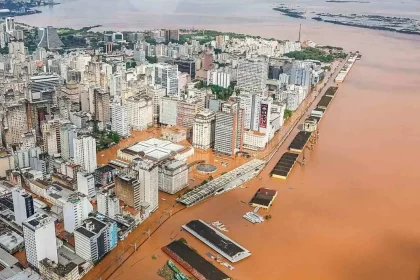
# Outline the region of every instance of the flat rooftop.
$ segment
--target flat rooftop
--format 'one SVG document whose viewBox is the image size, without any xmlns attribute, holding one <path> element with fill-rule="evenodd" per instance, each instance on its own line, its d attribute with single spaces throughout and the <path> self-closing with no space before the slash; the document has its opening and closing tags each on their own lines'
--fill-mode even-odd
<svg viewBox="0 0 420 280">
<path fill-rule="evenodd" d="M 300 153 L 305 147 L 308 141 L 312 134 L 312 132 L 304 131 L 300 131 L 295 137 L 292 141 L 288 148 L 289 148 L 289 150 L 294 152 L 298 152 Z"/>
<path fill-rule="evenodd" d="M 194 220 L 181 227 L 196 237 L 207 245 L 230 261 L 232 262 L 236 262 L 250 256 L 251 254 L 249 251 L 220 232 L 213 228 L 202 220 Z"/>
<path fill-rule="evenodd" d="M 331 97 L 324 95 L 318 103 L 316 108 L 327 109 L 329 105 L 332 100 L 332 97 Z"/>
<path fill-rule="evenodd" d="M 250 203 L 251 205 L 260 206 L 267 208 L 271 206 L 272 203 L 277 195 L 277 192 L 278 191 L 265 188 L 260 188 L 255 194 L 251 200 Z"/>
<path fill-rule="evenodd" d="M 286 152 L 288 153 L 284 153 L 271 172 L 271 176 L 277 178 L 286 179 L 296 162 L 298 157 L 298 154 L 292 153 Z"/>
<path fill-rule="evenodd" d="M 169 141 L 155 138 L 151 138 L 145 141 L 139 142 L 129 147 L 120 151 L 129 154 L 148 158 L 157 161 L 159 161 L 170 157 L 171 155 L 179 153 L 186 149 L 184 146 L 173 143 Z"/>
<path fill-rule="evenodd" d="M 191 273 L 198 279 L 219 280 L 227 280 L 232 279 L 216 267 L 205 259 L 194 250 L 187 245 L 181 241 L 174 241 L 161 249 L 166 253 L 178 263 Z"/>
<path fill-rule="evenodd" d="M 241 166 L 234 169 L 229 172 L 218 177 L 205 184 L 194 189 L 183 195 L 175 201 L 183 204 L 187 206 L 191 206 L 201 201 L 210 196 L 215 194 L 219 194 L 223 192 L 234 188 L 240 185 L 253 178 L 265 164 L 265 161 L 255 159 Z"/>
</svg>

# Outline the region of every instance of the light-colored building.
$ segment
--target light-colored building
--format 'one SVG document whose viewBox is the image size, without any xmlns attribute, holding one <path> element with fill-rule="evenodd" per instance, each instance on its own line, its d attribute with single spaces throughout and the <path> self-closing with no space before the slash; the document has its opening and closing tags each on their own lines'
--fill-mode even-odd
<svg viewBox="0 0 420 280">
<path fill-rule="evenodd" d="M 148 87 L 147 88 L 147 94 L 153 98 L 153 123 L 158 125 L 159 121 L 160 109 L 162 97 L 166 96 L 166 89 L 159 85 L 152 85 Z"/>
<path fill-rule="evenodd" d="M 138 95 L 129 97 L 126 101 L 126 107 L 127 111 L 128 123 L 131 128 L 135 130 L 144 130 L 153 125 L 153 101 L 151 97 L 147 95 Z"/>
<path fill-rule="evenodd" d="M 212 111 L 207 109 L 202 111 L 195 116 L 193 127 L 193 132 L 192 143 L 194 147 L 200 149 L 204 150 L 213 148 L 215 139 L 215 130 L 216 120 L 215 113 Z"/>
<path fill-rule="evenodd" d="M 238 63 L 237 78 L 237 88 L 248 91 L 260 91 L 265 89 L 268 76 L 268 64 L 265 62 L 257 61 L 243 60 Z"/>
<path fill-rule="evenodd" d="M 25 246 L 26 258 L 29 265 L 35 268 L 39 268 L 39 262 L 44 259 L 47 258 L 53 261 L 58 262 L 55 228 L 54 222 L 52 218 L 45 214 L 36 213 L 28 219 L 23 222 L 23 229 L 25 242 Z"/>
<path fill-rule="evenodd" d="M 60 153 L 61 149 L 60 136 L 60 125 L 59 120 L 51 120 L 41 124 L 43 143 L 43 150 L 50 155 L 53 156 L 59 153 Z"/>
<path fill-rule="evenodd" d="M 93 211 L 93 206 L 85 195 L 77 193 L 75 193 L 69 196 L 67 201 L 64 205 L 63 210 L 64 224 L 64 228 L 68 233 L 73 233 L 75 229 L 81 226 L 83 220 L 87 219 L 89 213 Z"/>
<path fill-rule="evenodd" d="M 78 172 L 77 175 L 77 191 L 85 195 L 89 198 L 93 198 L 96 194 L 94 177 L 92 173 L 80 172 Z"/>
<path fill-rule="evenodd" d="M 104 215 L 113 219 L 114 219 L 116 215 L 120 214 L 120 204 L 119 206 L 120 201 L 117 196 L 113 193 L 111 193 L 107 190 L 103 190 L 97 193 L 97 200 L 98 212 Z"/>
<path fill-rule="evenodd" d="M 74 159 L 75 163 L 81 166 L 83 170 L 89 173 L 94 172 L 97 166 L 96 153 L 96 141 L 93 137 L 85 135 L 80 135 L 73 140 L 74 152 Z"/>
<path fill-rule="evenodd" d="M 190 99 L 179 101 L 177 105 L 177 117 L 176 124 L 179 126 L 186 128 L 192 129 L 194 123 L 194 119 L 197 113 L 198 113 L 204 109 L 204 102 L 202 99 L 198 98 L 193 98 L 195 99 Z"/>
<path fill-rule="evenodd" d="M 151 213 L 158 209 L 158 198 L 159 182 L 158 165 L 154 161 L 146 159 L 142 159 L 138 158 L 133 162 L 134 166 L 133 165 L 134 170 L 138 171 L 138 180 L 140 184 L 140 200 L 142 205 L 145 209 L 147 213 Z"/>
<path fill-rule="evenodd" d="M 121 137 L 126 137 L 130 135 L 130 132 L 128 119 L 126 107 L 123 105 L 118 104 L 114 104 L 113 108 L 112 109 L 112 113 L 111 130 L 118 133 Z"/>
<path fill-rule="evenodd" d="M 228 88 L 231 82 L 231 74 L 218 70 L 211 70 L 207 72 L 207 85 L 216 85 L 224 88 Z"/>
<path fill-rule="evenodd" d="M 179 97 L 178 74 L 178 65 L 172 65 L 164 63 L 160 63 L 162 64 L 156 64 L 155 67 L 155 85 L 160 85 L 167 90 L 166 91 L 166 92 L 168 96 L 175 97 Z"/>
<path fill-rule="evenodd" d="M 243 133 L 244 129 L 243 125 L 244 117 L 243 110 L 239 108 L 238 102 L 232 101 L 222 104 L 222 112 L 216 112 L 215 139 L 215 145 L 214 149 L 216 153 L 219 153 L 231 156 L 234 156 L 238 151 L 242 150 L 243 142 Z"/>
<path fill-rule="evenodd" d="M 117 223 L 105 217 L 101 220 L 97 218 L 91 217 L 83 221 L 83 225 L 79 227 L 74 231 L 75 243 L 75 251 L 77 255 L 88 261 L 96 262 L 102 258 L 102 257 L 116 246 L 118 241 L 118 233 Z"/>
<path fill-rule="evenodd" d="M 159 123 L 161 124 L 168 125 L 177 125 L 178 107 L 178 100 L 173 98 L 167 97 L 163 97 L 161 100 L 159 119 Z"/>
<path fill-rule="evenodd" d="M 175 160 L 168 160 L 159 166 L 159 190 L 170 194 L 174 194 L 185 188 L 188 184 L 188 166 L 186 162 Z"/>
<path fill-rule="evenodd" d="M 12 191 L 13 204 L 14 210 L 15 222 L 20 226 L 22 226 L 22 222 L 33 215 L 35 212 L 33 200 L 32 196 L 23 189 L 21 188 L 14 188 Z"/>
</svg>

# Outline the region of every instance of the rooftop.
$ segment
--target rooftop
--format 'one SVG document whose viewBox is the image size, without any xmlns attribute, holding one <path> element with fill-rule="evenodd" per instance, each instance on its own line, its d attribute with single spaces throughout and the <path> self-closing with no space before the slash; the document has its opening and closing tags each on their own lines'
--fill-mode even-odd
<svg viewBox="0 0 420 280">
<path fill-rule="evenodd" d="M 100 232 L 100 231 L 106 227 L 106 224 L 103 222 L 98 220 L 98 219 L 90 217 L 90 218 L 85 219 L 82 226 L 76 229 L 76 231 L 84 235 L 89 238 L 90 238 L 94 236 Z"/>
<path fill-rule="evenodd" d="M 77 267 L 76 263 L 70 262 L 66 265 L 64 265 L 60 263 L 56 263 L 51 260 L 47 258 L 44 259 L 39 262 L 46 268 L 61 277 L 65 277 Z"/>
<path fill-rule="evenodd" d="M 152 160 L 159 161 L 165 159 L 169 157 L 173 154 L 179 153 L 186 149 L 184 146 L 172 143 L 172 142 L 155 138 L 151 138 L 145 141 L 139 142 L 125 149 L 121 150 L 122 152 L 131 154 L 132 155 L 137 155 L 148 158 Z"/>
<path fill-rule="evenodd" d="M 47 224 L 52 223 L 53 223 L 53 218 L 45 214 L 35 213 L 35 214 L 23 222 L 23 225 L 33 230 L 37 229 Z"/>
</svg>

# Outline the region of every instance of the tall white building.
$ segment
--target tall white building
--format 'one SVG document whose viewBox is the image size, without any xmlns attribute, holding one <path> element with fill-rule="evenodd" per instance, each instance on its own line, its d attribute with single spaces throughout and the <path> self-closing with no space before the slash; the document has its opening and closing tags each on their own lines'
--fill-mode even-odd
<svg viewBox="0 0 420 280">
<path fill-rule="evenodd" d="M 231 75 L 228 73 L 223 72 L 219 70 L 211 70 L 207 72 L 207 85 L 216 85 L 224 88 L 228 88 L 230 84 L 231 80 Z"/>
<path fill-rule="evenodd" d="M 185 162 L 177 160 L 168 160 L 159 166 L 159 190 L 170 194 L 174 194 L 185 188 L 188 184 L 188 166 Z"/>
<path fill-rule="evenodd" d="M 178 100 L 173 98 L 168 97 L 164 97 L 161 99 L 159 119 L 159 123 L 167 125 L 177 125 L 178 109 Z"/>
<path fill-rule="evenodd" d="M 156 64 L 155 67 L 155 85 L 160 85 L 167 90 L 166 91 L 166 92 L 168 96 L 177 97 L 179 97 L 178 76 L 178 65 L 172 65 L 164 63 L 160 63 L 162 64 Z"/>
<path fill-rule="evenodd" d="M 32 196 L 23 189 L 21 188 L 14 188 L 12 191 L 13 204 L 14 210 L 15 222 L 20 226 L 22 226 L 22 222 L 33 215 L 35 213 L 34 208 L 33 200 Z"/>
<path fill-rule="evenodd" d="M 78 227 L 74 232 L 75 242 L 75 251 L 77 255 L 88 261 L 95 262 L 99 260 L 108 252 L 116 246 L 118 239 L 118 230 L 117 225 L 115 221 L 109 221 L 109 219 L 103 219 L 99 220 L 98 218 L 91 217 L 83 221 L 82 226 Z"/>
<path fill-rule="evenodd" d="M 154 162 L 147 159 L 139 159 L 135 159 L 133 168 L 138 172 L 138 180 L 140 184 L 140 199 L 141 203 L 147 205 L 146 211 L 149 213 L 154 212 L 158 207 L 158 198 L 159 182 L 158 165 Z"/>
<path fill-rule="evenodd" d="M 77 191 L 85 195 L 89 198 L 91 198 L 95 196 L 96 195 L 94 177 L 92 174 L 84 172 L 78 172 L 77 175 Z"/>
<path fill-rule="evenodd" d="M 115 194 L 109 192 L 109 191 L 104 190 L 102 191 L 97 193 L 97 208 L 98 212 L 104 215 L 113 219 L 114 219 L 115 215 L 120 214 L 120 206 L 119 204 L 120 202 L 118 198 Z"/>
<path fill-rule="evenodd" d="M 153 102 L 151 97 L 147 95 L 139 95 L 135 96 L 127 97 L 126 103 L 127 115 L 128 119 L 128 123 L 131 128 L 135 130 L 144 130 L 153 125 Z"/>
<path fill-rule="evenodd" d="M 192 143 L 194 147 L 200 149 L 205 150 L 214 147 L 215 135 L 215 125 L 216 119 L 215 114 L 212 110 L 207 109 L 202 111 L 195 116 L 193 127 L 193 132 Z"/>
<path fill-rule="evenodd" d="M 6 27 L 6 32 L 10 34 L 12 34 L 15 29 L 15 21 L 14 17 L 7 17 L 5 21 Z"/>
<path fill-rule="evenodd" d="M 237 88 L 244 90 L 251 91 L 260 91 L 266 89 L 266 82 L 268 78 L 268 63 L 260 61 L 243 60 L 238 63 L 237 78 Z"/>
<path fill-rule="evenodd" d="M 32 216 L 23 222 L 23 228 L 25 244 L 25 249 L 27 261 L 30 266 L 37 268 L 39 268 L 39 262 L 44 259 L 47 258 L 57 263 L 58 261 L 56 238 L 55 230 L 55 226 L 54 222 L 52 218 L 45 214 L 36 213 Z"/>
<path fill-rule="evenodd" d="M 74 139 L 73 138 L 74 152 L 74 159 L 75 163 L 81 166 L 86 172 L 90 173 L 94 172 L 97 167 L 96 152 L 96 141 L 93 137 L 85 135 L 81 135 Z"/>
<path fill-rule="evenodd" d="M 239 99 L 240 97 L 240 108 L 244 110 L 244 128 L 252 130 L 257 131 L 259 126 L 260 114 L 259 116 L 260 111 L 261 97 L 257 94 L 245 93 L 241 93 Z"/>
<path fill-rule="evenodd" d="M 156 124 L 159 122 L 160 109 L 161 103 L 162 98 L 166 95 L 166 89 L 159 85 L 152 85 L 147 88 L 147 94 L 153 98 L 153 123 Z"/>
<path fill-rule="evenodd" d="M 89 213 L 93 211 L 93 207 L 92 205 L 86 196 L 77 193 L 73 193 L 64 204 L 63 210 L 64 224 L 64 228 L 68 233 L 73 233 L 76 228 L 81 226 L 83 221 L 87 218 Z"/>
<path fill-rule="evenodd" d="M 69 159 L 74 157 L 74 145 L 73 141 L 77 136 L 78 130 L 76 126 L 72 124 L 65 124 L 61 126 L 60 127 L 60 137 L 61 157 L 65 160 L 69 160 Z"/>
<path fill-rule="evenodd" d="M 129 126 L 127 112 L 126 107 L 123 105 L 118 104 L 114 104 L 112 111 L 111 130 L 118 133 L 121 137 L 126 137 L 130 135 L 130 131 Z"/>
</svg>

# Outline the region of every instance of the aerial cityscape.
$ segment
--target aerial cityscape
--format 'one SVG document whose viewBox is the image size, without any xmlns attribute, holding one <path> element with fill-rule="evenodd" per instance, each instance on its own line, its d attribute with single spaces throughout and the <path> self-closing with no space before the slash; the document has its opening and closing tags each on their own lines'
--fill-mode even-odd
<svg viewBox="0 0 420 280">
<path fill-rule="evenodd" d="M 240 2 L 215 3 L 190 1 L 175 4 L 146 2 L 141 5 L 129 0 L 114 4 L 110 1 L 85 0 L 85 11 L 66 18 L 66 11 L 81 6 L 79 1 L 10 1 L 0 2 L 0 280 L 169 279 L 418 279 L 419 273 L 420 206 L 417 201 L 419 123 L 416 116 L 420 108 L 419 83 L 420 39 L 418 35 L 420 14 L 407 12 L 414 4 L 409 1 L 396 11 L 392 2 L 384 2 L 381 11 L 374 1 L 326 1 L 310 0 L 313 4 L 263 1 L 232 11 Z M 115 18 L 109 15 L 114 8 Z"/>
</svg>

